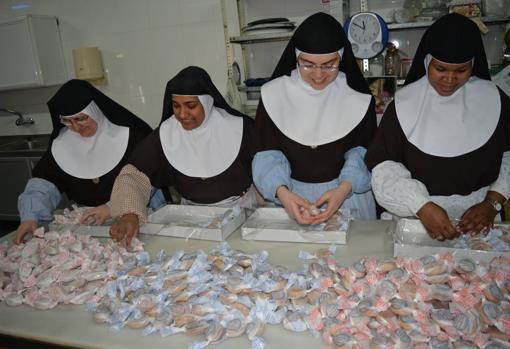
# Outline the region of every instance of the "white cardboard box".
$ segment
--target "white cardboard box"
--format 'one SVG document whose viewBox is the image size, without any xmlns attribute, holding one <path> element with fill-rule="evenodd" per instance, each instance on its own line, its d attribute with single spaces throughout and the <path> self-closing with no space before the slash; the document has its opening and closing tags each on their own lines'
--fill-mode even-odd
<svg viewBox="0 0 510 349">
<path fill-rule="evenodd" d="M 290 218 L 283 208 L 258 208 L 247 220 L 242 228 L 242 238 L 246 240 L 280 241 L 329 244 L 333 243 L 340 244 L 346 244 L 349 224 L 347 222 L 347 229 L 340 231 L 330 231 L 316 230 L 311 226 L 300 225 L 294 219 Z"/>
<path fill-rule="evenodd" d="M 246 219 L 246 214 L 244 209 L 240 209 L 237 214 L 235 209 L 207 206 L 177 205 L 166 205 L 150 215 L 149 214 L 148 223 L 164 225 L 157 235 L 217 241 L 224 241 L 233 232 L 243 224 Z M 208 227 L 214 219 L 220 220 L 225 219 L 222 225 L 218 227 Z"/>
<path fill-rule="evenodd" d="M 456 241 L 452 240 L 439 241 L 431 238 L 420 221 L 416 219 L 400 219 L 396 225 L 394 237 L 394 256 L 405 256 L 418 258 L 427 255 L 449 253 L 453 253 L 456 258 L 469 257 L 478 261 L 490 262 L 495 257 L 502 256 L 506 256 L 510 258 L 510 251 L 506 252 L 498 251 L 485 251 L 479 250 L 454 248 Z"/>
</svg>

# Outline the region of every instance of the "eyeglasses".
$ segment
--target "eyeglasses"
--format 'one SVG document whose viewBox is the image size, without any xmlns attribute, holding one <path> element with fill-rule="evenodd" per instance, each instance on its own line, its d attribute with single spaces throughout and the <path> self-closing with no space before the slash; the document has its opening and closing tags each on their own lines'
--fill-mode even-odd
<svg viewBox="0 0 510 349">
<path fill-rule="evenodd" d="M 319 69 L 323 72 L 327 73 L 328 72 L 333 72 L 338 70 L 340 68 L 336 65 L 331 64 L 323 65 L 319 65 L 311 63 L 303 63 L 298 60 L 297 62 L 299 67 L 303 68 L 304 71 L 311 71 L 315 69 Z"/>
<path fill-rule="evenodd" d="M 87 123 L 90 118 L 88 115 L 80 115 L 80 116 L 69 118 L 63 118 L 62 116 L 60 122 L 67 127 L 70 127 L 74 125 L 78 126 L 83 126 Z"/>
</svg>

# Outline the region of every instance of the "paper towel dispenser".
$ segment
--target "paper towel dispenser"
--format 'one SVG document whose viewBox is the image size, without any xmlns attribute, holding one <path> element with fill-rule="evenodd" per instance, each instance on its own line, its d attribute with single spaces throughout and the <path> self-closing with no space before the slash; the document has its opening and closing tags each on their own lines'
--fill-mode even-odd
<svg viewBox="0 0 510 349">
<path fill-rule="evenodd" d="M 73 59 L 75 71 L 75 75 L 77 79 L 80 79 L 92 81 L 101 80 L 105 77 L 101 55 L 99 49 L 96 47 L 85 47 L 81 48 L 77 48 L 73 49 Z"/>
</svg>

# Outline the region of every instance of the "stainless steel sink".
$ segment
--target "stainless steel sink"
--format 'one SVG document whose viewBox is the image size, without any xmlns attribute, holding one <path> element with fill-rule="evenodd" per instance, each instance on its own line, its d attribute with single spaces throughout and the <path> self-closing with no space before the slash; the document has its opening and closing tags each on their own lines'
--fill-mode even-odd
<svg viewBox="0 0 510 349">
<path fill-rule="evenodd" d="M 15 137 L 7 139 L 5 138 L 0 141 L 0 153 L 25 152 L 44 152 L 48 147 L 49 141 L 49 137 L 45 136 L 38 136 L 36 137 L 25 137 L 23 138 L 19 137 Z"/>
<path fill-rule="evenodd" d="M 48 147 L 48 143 L 43 141 L 28 141 L 24 140 L 22 141 L 18 141 L 2 145 L 0 145 L 0 151 L 4 150 L 5 151 L 16 151 L 39 150 L 44 150 Z"/>
</svg>

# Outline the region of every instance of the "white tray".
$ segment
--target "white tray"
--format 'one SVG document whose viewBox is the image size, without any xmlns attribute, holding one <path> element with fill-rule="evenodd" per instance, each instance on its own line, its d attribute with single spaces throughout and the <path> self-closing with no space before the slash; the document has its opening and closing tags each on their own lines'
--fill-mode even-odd
<svg viewBox="0 0 510 349">
<path fill-rule="evenodd" d="M 283 208 L 258 208 L 247 220 L 242 228 L 242 238 L 246 240 L 281 241 L 311 243 L 322 243 L 329 244 L 333 243 L 340 244 L 347 244 L 348 227 L 345 231 L 327 231 L 313 230 L 313 227 L 299 224 L 293 219 L 291 219 Z"/>
<path fill-rule="evenodd" d="M 244 209 L 240 209 L 240 213 L 236 215 L 231 214 L 233 209 L 207 206 L 177 205 L 168 205 L 161 208 L 149 216 L 148 222 L 154 224 L 162 224 L 163 226 L 157 235 L 206 240 L 219 241 L 223 241 L 233 232 L 242 225 L 246 219 L 246 215 Z M 230 215 L 228 220 L 221 227 L 215 228 L 208 228 L 207 226 L 214 218 L 227 216 L 225 215 Z"/>
<path fill-rule="evenodd" d="M 510 258 L 510 251 L 490 251 L 453 248 L 457 240 L 450 240 L 440 241 L 432 239 L 428 234 L 420 221 L 415 219 L 400 219 L 396 225 L 394 237 L 394 256 L 405 256 L 418 258 L 427 255 L 447 253 L 453 253 L 457 258 L 469 257 L 479 261 L 489 262 L 495 257 L 502 256 L 506 256 Z M 505 226 L 505 224 L 496 224 L 496 226 Z"/>
</svg>

